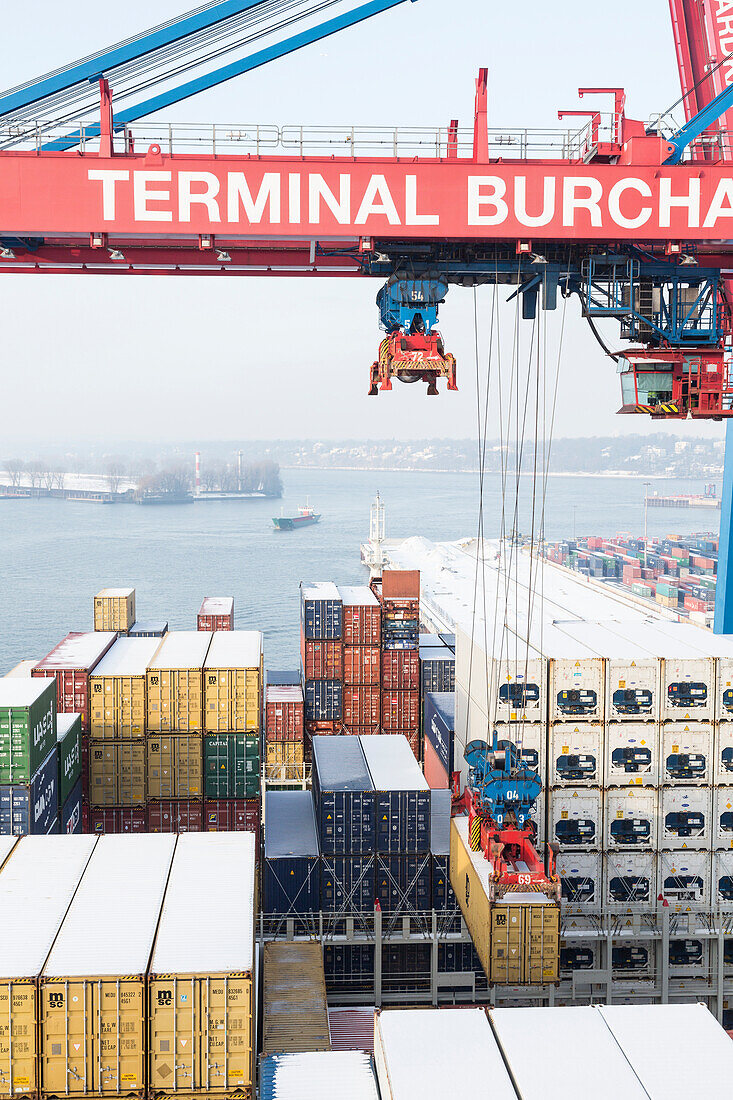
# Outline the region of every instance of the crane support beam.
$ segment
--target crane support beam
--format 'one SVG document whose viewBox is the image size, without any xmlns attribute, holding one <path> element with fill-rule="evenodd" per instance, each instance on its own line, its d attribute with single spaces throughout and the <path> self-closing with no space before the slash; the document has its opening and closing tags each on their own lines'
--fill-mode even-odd
<svg viewBox="0 0 733 1100">
<path fill-rule="evenodd" d="M 689 146 L 724 115 L 733 105 L 733 85 L 729 85 L 718 95 L 695 115 L 674 135 L 668 139 L 674 150 L 664 163 L 671 164 L 678 164 Z"/>
</svg>

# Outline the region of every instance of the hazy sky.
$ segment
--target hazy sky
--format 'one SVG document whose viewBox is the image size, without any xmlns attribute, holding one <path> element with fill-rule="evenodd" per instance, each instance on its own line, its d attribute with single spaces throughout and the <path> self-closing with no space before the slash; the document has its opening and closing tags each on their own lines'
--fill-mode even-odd
<svg viewBox="0 0 733 1100">
<path fill-rule="evenodd" d="M 44 439 L 219 439 L 285 437 L 384 437 L 467 436 L 476 430 L 472 292 L 453 288 L 441 313 L 441 331 L 458 360 L 460 393 L 427 399 L 422 386 L 400 386 L 376 399 L 366 397 L 368 371 L 380 339 L 374 298 L 380 282 L 368 280 L 24 277 L 2 279 L 3 443 L 42 445 Z M 165 112 L 165 119 L 185 122 L 443 125 L 452 117 L 471 125 L 476 70 L 489 66 L 491 126 L 557 127 L 556 109 L 577 107 L 577 86 L 626 86 L 630 116 L 645 118 L 676 101 L 679 90 L 667 0 L 617 0 L 612 6 L 579 0 L 490 3 L 484 0 L 417 0 Z M 3 6 L 3 83 L 19 83 L 191 8 L 194 0 L 128 0 L 117 6 L 89 0 L 27 0 Z M 573 302 L 568 311 L 555 432 L 559 437 L 645 430 L 645 418 L 613 416 L 620 403 L 614 366 L 599 350 Z M 478 303 L 484 326 L 489 294 L 483 290 Z M 686 431 L 722 435 L 718 424 Z M 514 307 L 504 307 L 504 328 L 511 328 Z M 611 342 L 617 339 L 617 326 L 605 329 Z"/>
</svg>

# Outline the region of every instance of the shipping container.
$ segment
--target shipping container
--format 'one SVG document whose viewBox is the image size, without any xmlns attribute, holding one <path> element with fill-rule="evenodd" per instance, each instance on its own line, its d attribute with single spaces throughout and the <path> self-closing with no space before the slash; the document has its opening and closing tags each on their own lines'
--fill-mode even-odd
<svg viewBox="0 0 733 1100">
<path fill-rule="evenodd" d="M 549 773 L 549 784 L 560 786 L 597 786 L 603 782 L 603 726 L 586 723 L 556 723 L 551 730 L 551 763 Z"/>
<path fill-rule="evenodd" d="M 67 714 L 58 714 L 56 723 L 57 729 L 58 763 L 59 771 L 59 804 L 64 805 L 72 790 L 81 779 L 82 764 L 81 757 L 81 743 L 82 739 L 81 722 L 81 715 Z"/>
<path fill-rule="evenodd" d="M 733 911 L 733 849 L 714 851 L 712 857 L 712 904 L 717 907 L 729 912 Z"/>
<path fill-rule="evenodd" d="M 403 570 L 390 568 L 383 571 L 381 582 L 382 602 L 389 601 L 395 603 L 407 601 L 418 601 L 420 596 L 420 570 Z"/>
<path fill-rule="evenodd" d="M 315 736 L 312 742 L 313 766 L 312 771 L 312 786 L 320 848 L 322 854 L 371 855 L 376 852 L 376 797 L 360 738 L 337 739 Z"/>
<path fill-rule="evenodd" d="M 646 785 L 656 786 L 659 782 L 660 772 L 659 735 L 657 723 L 620 721 L 607 724 L 604 731 L 605 749 L 605 782 L 607 786 Z"/>
<path fill-rule="evenodd" d="M 408 915 L 417 912 L 422 913 L 432 910 L 431 870 L 432 861 L 429 852 L 415 855 L 381 855 L 377 858 L 376 875 L 376 897 L 383 913 Z"/>
<path fill-rule="evenodd" d="M 82 730 L 88 733 L 90 726 L 90 708 L 91 704 L 90 675 L 118 637 L 114 631 L 85 633 L 70 633 L 35 666 L 32 675 L 36 677 L 54 677 L 56 681 L 57 709 L 58 713 L 80 713 L 82 717 Z"/>
<path fill-rule="evenodd" d="M 135 622 L 127 632 L 129 637 L 134 638 L 162 638 L 168 631 L 168 622 L 163 620 L 146 620 Z"/>
<path fill-rule="evenodd" d="M 89 799 L 92 807 L 117 806 L 143 806 L 146 801 L 146 741 L 89 741 Z"/>
<path fill-rule="evenodd" d="M 261 725 L 262 688 L 263 634 L 257 631 L 215 632 L 204 665 L 206 732 L 258 731 Z"/>
<path fill-rule="evenodd" d="M 165 636 L 148 669 L 147 676 L 147 732 L 204 732 L 203 672 L 204 664 L 214 634 L 207 632 L 184 631 L 172 631 Z"/>
<path fill-rule="evenodd" d="M 301 633 L 301 666 L 303 670 L 304 679 L 325 680 L 343 680 L 343 646 L 341 641 L 306 640 Z"/>
<path fill-rule="evenodd" d="M 343 677 L 345 685 L 379 685 L 381 672 L 381 650 L 376 646 L 343 646 Z"/>
<path fill-rule="evenodd" d="M 589 788 L 568 788 L 553 789 L 550 793 L 550 839 L 558 842 L 562 849 L 576 851 L 588 851 L 599 850 L 602 846 L 602 804 L 600 791 Z"/>
<path fill-rule="evenodd" d="M 379 647 L 381 638 L 381 606 L 368 586 L 347 587 L 339 586 L 338 591 L 343 607 L 343 641 L 345 646 L 372 647 Z"/>
<path fill-rule="evenodd" d="M 31 676 L 33 668 L 38 664 L 38 659 L 26 659 L 21 661 L 10 670 L 4 674 L 4 678 L 26 678 Z"/>
<path fill-rule="evenodd" d="M 659 847 L 663 849 L 688 849 L 711 848 L 712 829 L 712 788 L 676 786 L 664 788 L 661 793 Z"/>
<path fill-rule="evenodd" d="M 45 834 L 51 831 L 58 817 L 59 803 L 58 749 L 54 746 L 28 783 L 0 784 L 0 833 L 19 836 L 27 834 Z"/>
<path fill-rule="evenodd" d="M 296 916 L 318 911 L 320 900 L 320 868 L 317 830 L 311 793 L 307 791 L 268 791 L 265 796 L 265 856 L 263 874 L 263 910 L 266 915 Z"/>
<path fill-rule="evenodd" d="M 402 854 L 428 852 L 430 843 L 430 815 L 431 797 L 429 788 L 406 738 L 401 737 L 365 736 L 359 739 L 376 794 L 377 853 Z"/>
<path fill-rule="evenodd" d="M 420 685 L 420 665 L 419 652 L 414 649 L 382 650 L 381 661 L 381 679 L 382 687 L 385 691 L 394 692 L 406 691 L 419 693 Z"/>
<path fill-rule="evenodd" d="M 429 648 L 424 647 L 421 640 L 419 653 L 420 667 L 420 689 L 424 697 L 427 692 L 453 692 L 455 688 L 455 653 L 446 646 L 441 646 Z"/>
<path fill-rule="evenodd" d="M 112 631 L 117 632 L 127 632 L 134 624 L 136 617 L 135 588 L 105 588 L 94 597 L 94 630 L 100 632 Z"/>
<path fill-rule="evenodd" d="M 259 734 L 239 734 L 206 735 L 203 740 L 204 748 L 204 794 L 207 799 L 248 799 L 259 796 L 260 775 Z"/>
<path fill-rule="evenodd" d="M 420 696 L 419 691 L 381 691 L 381 723 L 384 731 L 397 732 L 418 731 L 420 724 Z"/>
<path fill-rule="evenodd" d="M 203 736 L 199 734 L 172 734 L 165 736 L 157 735 L 149 736 L 146 740 L 147 784 L 147 800 L 184 799 L 197 799 L 203 797 Z"/>
<path fill-rule="evenodd" d="M 375 951 L 374 944 L 342 943 L 325 942 L 323 946 L 323 953 L 326 982 L 329 993 L 359 993 L 374 999 L 375 964 Z"/>
<path fill-rule="evenodd" d="M 695 723 L 669 722 L 662 725 L 661 740 L 661 768 L 663 784 L 708 785 L 713 781 L 714 761 L 713 727 L 711 723 Z"/>
<path fill-rule="evenodd" d="M 360 686 L 344 685 L 343 694 L 343 711 L 342 716 L 344 725 L 350 728 L 362 726 L 371 727 L 378 733 L 380 722 L 380 690 L 378 686 Z"/>
<path fill-rule="evenodd" d="M 423 731 L 425 743 L 430 743 L 446 775 L 451 776 L 454 769 L 453 759 L 454 749 L 455 714 L 455 697 L 452 693 L 442 692 L 429 692 L 424 697 L 424 710 Z"/>
<path fill-rule="evenodd" d="M 320 908 L 322 912 L 343 917 L 351 917 L 355 914 L 373 912 L 375 905 L 375 899 L 378 895 L 375 891 L 376 860 L 374 855 L 365 856 L 353 855 L 322 855 L 320 875 L 321 885 Z"/>
<path fill-rule="evenodd" d="M 267 1056 L 278 1054 L 292 1054 L 303 1051 L 330 1051 L 330 1043 L 323 953 L 320 944 L 311 942 L 265 942 L 263 950 L 263 1006 L 262 1055 Z"/>
<path fill-rule="evenodd" d="M 144 1097 L 146 1084 L 146 975 L 175 845 L 175 838 L 141 835 L 100 837 L 40 977 L 40 1024 L 42 1055 L 42 1096 L 57 1097 L 75 1093 L 91 1096 L 123 1095 Z"/>
<path fill-rule="evenodd" d="M 458 904 L 450 883 L 449 864 L 450 842 L 451 800 L 450 790 L 432 790 L 431 795 L 431 877 L 432 907 L 440 916 L 442 929 L 447 932 L 460 930 L 460 919 L 458 915 Z M 450 914 L 456 914 L 455 920 L 450 918 Z"/>
<path fill-rule="evenodd" d="M 267 669 L 265 676 L 267 686 L 301 686 L 301 675 L 300 670 L 296 670 L 284 671 Z"/>
<path fill-rule="evenodd" d="M 257 1008 L 255 994 L 254 934 L 256 869 L 254 839 L 250 833 L 227 832 L 208 835 L 186 834 L 177 842 L 150 963 L 149 984 L 149 1086 L 152 1096 L 252 1097 L 254 1093 Z"/>
<path fill-rule="evenodd" d="M 608 722 L 628 722 L 656 721 L 659 713 L 659 693 L 661 669 L 659 660 L 651 655 L 647 658 L 639 656 L 623 659 L 609 655 L 606 665 L 606 713 Z"/>
<path fill-rule="evenodd" d="M 600 913 L 602 908 L 603 884 L 603 866 L 601 853 L 576 851 L 565 851 L 557 854 L 556 869 L 560 881 L 563 912 L 569 914 Z"/>
<path fill-rule="evenodd" d="M 304 703 L 303 690 L 300 684 L 291 686 L 267 685 L 265 692 L 265 728 L 267 740 L 280 741 L 302 741 L 304 736 Z"/>
<path fill-rule="evenodd" d="M 90 678 L 90 736 L 96 740 L 143 739 L 146 729 L 146 682 L 147 670 L 161 643 L 160 638 L 140 638 L 120 637 L 96 666 Z"/>
<path fill-rule="evenodd" d="M 234 631 L 234 597 L 207 597 L 203 600 L 197 616 L 197 631 Z"/>
<path fill-rule="evenodd" d="M 251 831 L 255 837 L 255 851 L 258 861 L 260 849 L 260 834 L 261 804 L 259 798 L 245 799 L 208 800 L 204 801 L 204 826 L 206 831 Z"/>
<path fill-rule="evenodd" d="M 690 849 L 684 850 L 680 849 L 675 851 L 662 851 L 657 856 L 657 889 L 673 912 L 685 912 L 693 908 L 698 908 L 710 905 L 712 858 L 710 852 Z"/>
<path fill-rule="evenodd" d="M 720 656 L 717 661 L 716 680 L 716 717 L 720 720 L 733 720 L 733 656 Z"/>
<path fill-rule="evenodd" d="M 456 632 L 456 658 L 455 681 L 483 713 L 493 715 L 495 721 L 504 723 L 546 721 L 547 661 L 537 649 L 520 639 L 507 628 L 495 632 L 487 638 L 465 632 L 458 626 Z"/>
<path fill-rule="evenodd" d="M 138 808 L 120 807 L 108 807 L 104 808 L 91 808 L 89 815 L 89 832 L 97 834 L 139 833 L 148 831 L 147 822 L 147 810 L 143 807 Z"/>
<path fill-rule="evenodd" d="M 301 628 L 307 640 L 341 640 L 343 632 L 343 605 L 336 585 L 330 582 L 321 582 L 310 585 L 301 584 Z"/>
<path fill-rule="evenodd" d="M 304 782 L 305 776 L 304 772 L 305 750 L 303 742 L 289 741 L 280 742 L 266 741 L 265 748 L 264 777 L 267 784 L 274 784 L 292 782 Z"/>
<path fill-rule="evenodd" d="M 16 846 L 13 856 L 4 864 L 0 879 L 0 1016 L 3 1021 L 0 1045 L 0 1096 L 3 1100 L 30 1099 L 37 1097 L 40 1092 L 37 977 L 41 972 L 95 845 L 94 837 L 66 837 L 62 838 L 28 837 Z"/>
<path fill-rule="evenodd" d="M 333 1098 L 347 1097 L 351 1100 L 379 1100 L 370 1057 L 364 1052 L 353 1050 L 328 1051 L 269 1056 L 263 1059 L 260 1070 L 260 1100 L 306 1100 L 306 1097 Z"/>
<path fill-rule="evenodd" d="M 550 663 L 550 713 L 553 721 L 570 722 L 586 721 L 593 722 L 602 720 L 604 716 L 604 660 L 600 657 L 585 657 L 580 654 L 575 658 L 571 657 L 551 656 Z"/>
<path fill-rule="evenodd" d="M 663 665 L 661 716 L 663 721 L 675 720 L 680 721 L 708 722 L 713 720 L 715 707 L 715 681 L 714 658 L 701 656 L 697 657 L 686 656 L 684 660 L 666 656 Z M 674 648 L 674 643 L 670 641 L 670 648 Z M 700 645 L 705 644 L 704 636 Z"/>
<path fill-rule="evenodd" d="M 733 848 L 733 785 L 715 787 L 713 794 L 713 811 L 712 848 Z"/>
<path fill-rule="evenodd" d="M 162 800 L 148 802 L 147 811 L 147 821 L 148 831 L 152 833 L 177 833 L 200 832 L 204 830 L 203 811 L 203 804 L 201 800 Z"/>
<path fill-rule="evenodd" d="M 305 684 L 305 715 L 306 721 L 341 721 L 343 708 L 343 685 L 341 681 L 333 680 L 308 680 Z"/>
<path fill-rule="evenodd" d="M 715 755 L 715 782 L 721 784 L 728 784 L 733 783 L 733 723 L 727 721 L 716 724 L 714 737 Z"/>
<path fill-rule="evenodd" d="M 54 686 L 25 678 L 3 678 L 0 682 L 0 784 L 29 784 L 56 743 L 56 704 Z"/>
<path fill-rule="evenodd" d="M 605 848 L 609 850 L 623 849 L 632 850 L 648 848 L 655 849 L 658 841 L 657 826 L 659 811 L 658 791 L 653 788 L 632 786 L 623 788 L 609 788 L 604 792 Z"/>
<path fill-rule="evenodd" d="M 605 872 L 604 881 L 603 910 L 609 913 L 622 913 L 628 909 L 635 910 L 642 906 L 651 909 L 657 905 L 657 853 L 653 850 L 617 850 L 604 855 Z"/>
<path fill-rule="evenodd" d="M 64 834 L 74 834 L 83 832 L 82 809 L 82 785 L 80 775 L 77 784 L 59 810 L 59 833 Z"/>
</svg>

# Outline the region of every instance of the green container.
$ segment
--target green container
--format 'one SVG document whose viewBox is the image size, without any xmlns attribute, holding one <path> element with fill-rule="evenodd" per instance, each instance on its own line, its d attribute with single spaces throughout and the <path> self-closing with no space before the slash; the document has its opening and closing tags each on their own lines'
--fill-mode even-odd
<svg viewBox="0 0 733 1100">
<path fill-rule="evenodd" d="M 259 733 L 250 734 L 233 733 L 205 735 L 204 743 L 205 799 L 242 799 L 258 797 L 260 789 Z"/>
<path fill-rule="evenodd" d="M 81 776 L 81 714 L 58 714 L 57 720 L 58 767 L 59 771 L 59 809 L 63 806 Z"/>
<path fill-rule="evenodd" d="M 0 784 L 16 783 L 29 784 L 43 762 L 56 744 L 56 679 L 48 678 L 0 678 Z"/>
</svg>

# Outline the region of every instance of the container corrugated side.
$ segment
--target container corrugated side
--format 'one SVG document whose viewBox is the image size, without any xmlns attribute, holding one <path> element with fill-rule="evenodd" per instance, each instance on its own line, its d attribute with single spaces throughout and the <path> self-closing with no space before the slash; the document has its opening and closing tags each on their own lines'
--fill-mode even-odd
<svg viewBox="0 0 733 1100">
<path fill-rule="evenodd" d="M 312 785 L 322 854 L 374 854 L 376 841 L 376 808 L 374 788 L 359 738 L 337 739 L 315 736 L 312 741 L 313 766 Z"/>
<path fill-rule="evenodd" d="M 260 729 L 262 702 L 263 635 L 256 631 L 242 631 L 222 632 L 216 631 L 213 636 L 204 666 L 205 728 L 207 732 L 255 731 Z"/>
<path fill-rule="evenodd" d="M 55 745 L 28 784 L 0 785 L 0 831 L 16 835 L 35 834 L 46 834 L 51 830 L 59 812 L 59 798 L 58 750 Z"/>
<path fill-rule="evenodd" d="M 53 685 L 44 685 L 35 680 L 24 678 L 3 678 L 0 682 L 0 784 L 20 783 L 28 785 L 56 743 L 56 703 Z"/>
<path fill-rule="evenodd" d="M 205 716 L 203 682 L 203 668 L 213 635 L 207 632 L 191 631 L 174 631 L 167 634 L 150 665 L 147 674 L 147 732 L 203 732 Z"/>
<path fill-rule="evenodd" d="M 316 943 L 270 942 L 265 944 L 263 958 L 263 1030 L 262 1053 L 266 1055 L 304 1051 L 330 1050 L 330 1043 L 323 955 L 320 945 Z"/>
<path fill-rule="evenodd" d="M 94 631 L 117 631 L 126 632 L 134 624 L 136 616 L 136 596 L 134 588 L 105 588 L 94 597 Z"/>
<path fill-rule="evenodd" d="M 262 1060 L 260 1071 L 260 1100 L 368 1100 L 378 1100 L 378 1093 L 370 1058 L 366 1053 L 350 1050 L 318 1051 L 268 1056 Z"/>
<path fill-rule="evenodd" d="M 377 852 L 403 854 L 430 851 L 430 822 L 431 800 L 430 791 L 406 738 L 399 736 L 370 735 L 359 738 L 376 793 Z"/>
<path fill-rule="evenodd" d="M 32 673 L 33 677 L 52 677 L 56 680 L 57 707 L 58 713 L 80 713 L 82 717 L 82 730 L 89 731 L 90 689 L 89 682 L 91 673 L 118 638 L 116 632 L 107 632 L 70 633 L 35 666 Z"/>
<path fill-rule="evenodd" d="M 157 638 L 136 638 L 120 637 L 99 663 L 90 677 L 90 726 L 91 736 L 96 739 L 139 739 L 145 736 L 146 723 L 147 669 L 162 642 Z"/>
<path fill-rule="evenodd" d="M 89 741 L 89 796 L 91 807 L 118 806 L 143 806 L 146 801 L 146 741 Z"/>
<path fill-rule="evenodd" d="M 183 734 L 157 735 L 146 737 L 147 795 L 148 800 L 173 799 L 195 799 L 203 797 L 203 734 Z"/>
<path fill-rule="evenodd" d="M 63 806 L 77 783 L 81 778 L 81 742 L 82 738 L 81 715 L 69 715 L 63 714 L 57 716 L 57 737 L 59 781 L 59 805 Z"/>
<path fill-rule="evenodd" d="M 285 914 L 296 915 L 318 911 L 320 900 L 320 857 L 313 802 L 309 791 L 268 791 L 265 798 L 265 856 L 263 872 L 263 909 L 266 914 Z"/>
</svg>

